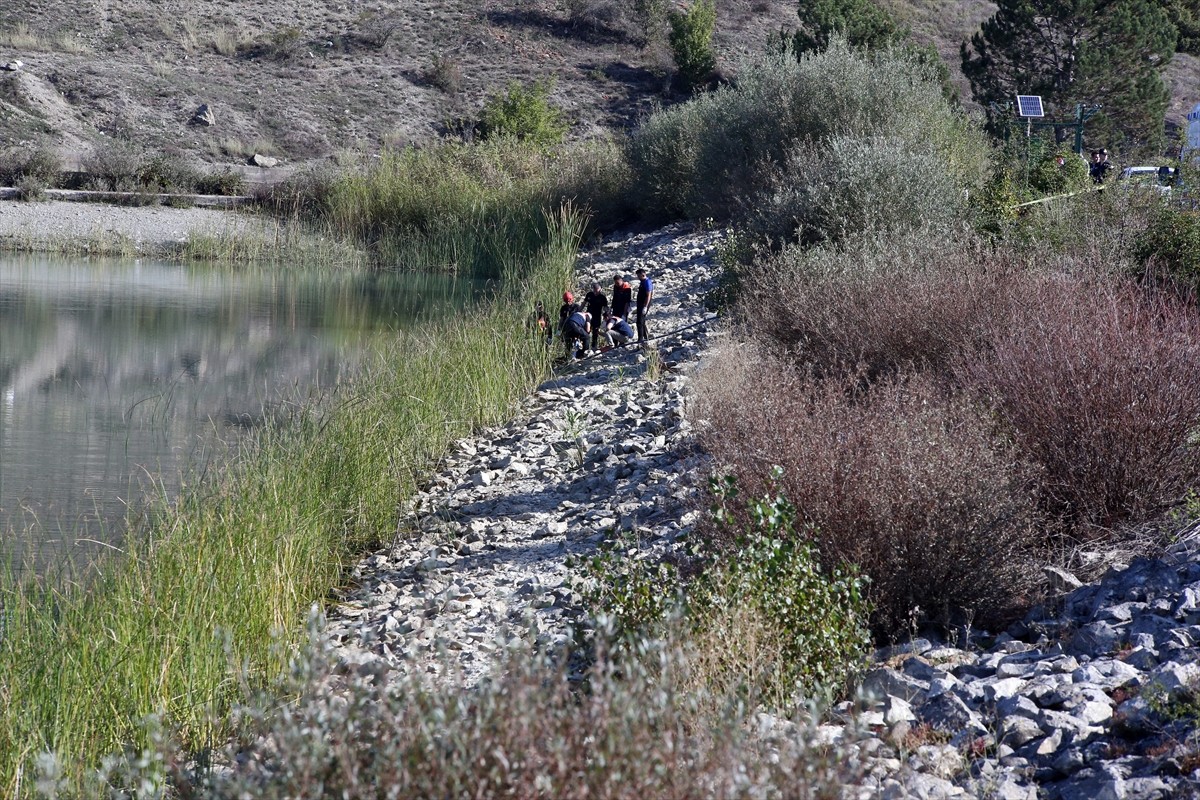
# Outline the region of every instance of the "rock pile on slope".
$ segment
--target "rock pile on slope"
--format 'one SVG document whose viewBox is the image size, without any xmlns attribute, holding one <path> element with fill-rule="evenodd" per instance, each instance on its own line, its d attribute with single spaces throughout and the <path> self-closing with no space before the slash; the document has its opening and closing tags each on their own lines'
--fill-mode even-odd
<svg viewBox="0 0 1200 800">
<path fill-rule="evenodd" d="M 1200 797 L 1200 541 L 1188 537 L 1160 559 L 1139 559 L 1129 566 L 1111 569 L 1098 583 L 1079 587 L 996 637 L 977 635 L 963 650 L 919 639 L 877 652 L 875 666 L 864 676 L 863 689 L 876 700 L 855 713 L 853 704 L 843 704 L 841 713 L 875 735 L 855 747 L 872 755 L 881 795 L 932 798 L 965 797 L 1142 800 Z M 835 740 L 846 736 L 843 725 L 827 725 L 822 733 Z"/>
</svg>

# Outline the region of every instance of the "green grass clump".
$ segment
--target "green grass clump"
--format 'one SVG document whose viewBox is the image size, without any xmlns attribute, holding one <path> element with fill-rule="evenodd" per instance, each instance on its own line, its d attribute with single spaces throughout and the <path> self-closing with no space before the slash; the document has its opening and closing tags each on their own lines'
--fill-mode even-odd
<svg viewBox="0 0 1200 800">
<path fill-rule="evenodd" d="M 630 211 L 625 197 L 629 178 L 624 161 L 614 147 L 596 143 L 556 152 L 507 137 L 480 143 L 444 143 L 437 146 L 390 151 L 347 172 L 310 173 L 276 190 L 268 202 L 279 212 L 306 219 L 335 238 L 356 243 L 381 267 L 438 271 L 456 271 L 480 278 L 498 278 L 511 254 L 534 252 L 547 235 L 543 210 L 568 201 L 590 217 L 592 226 L 609 227 L 626 219 Z"/>
<path fill-rule="evenodd" d="M 146 744 L 139 721 L 155 714 L 178 735 L 187 749 L 212 745 L 229 732 L 228 711 L 241 695 L 240 677 L 264 684 L 282 670 L 309 607 L 325 598 L 351 556 L 394 535 L 397 506 L 450 443 L 479 425 L 500 421 L 545 372 L 548 354 L 539 338 L 524 336 L 522 312 L 536 297 L 549 300 L 569 278 L 580 229 L 576 216 L 565 212 L 542 223 L 549 234 L 540 249 L 503 263 L 504 287 L 470 325 L 445 323 L 407 334 L 378 352 L 364 374 L 329 398 L 299 404 L 289 417 L 272 422 L 238 457 L 182 490 L 180 500 L 151 509 L 143 525 L 131 532 L 125 554 L 96 565 L 84 580 L 68 584 L 36 579 L 0 581 L 0 603 L 6 615 L 0 646 L 0 795 L 32 792 L 31 779 L 39 753 L 55 752 L 69 784 L 76 784 L 109 753 Z"/>
</svg>

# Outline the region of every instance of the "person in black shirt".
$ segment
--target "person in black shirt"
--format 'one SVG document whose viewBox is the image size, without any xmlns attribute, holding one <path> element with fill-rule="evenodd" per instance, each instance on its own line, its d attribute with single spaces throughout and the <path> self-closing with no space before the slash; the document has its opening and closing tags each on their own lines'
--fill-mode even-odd
<svg viewBox="0 0 1200 800">
<path fill-rule="evenodd" d="M 591 329 L 591 350 L 597 350 L 602 331 L 599 322 L 605 319 L 606 313 L 609 306 L 608 299 L 602 291 L 598 283 L 592 282 L 590 291 L 584 297 L 584 309 L 589 315 L 592 322 Z"/>
<path fill-rule="evenodd" d="M 563 302 L 559 312 L 560 323 L 559 324 L 560 328 L 572 312 L 580 310 L 580 306 L 575 302 L 573 294 L 569 291 L 563 292 Z"/>
</svg>

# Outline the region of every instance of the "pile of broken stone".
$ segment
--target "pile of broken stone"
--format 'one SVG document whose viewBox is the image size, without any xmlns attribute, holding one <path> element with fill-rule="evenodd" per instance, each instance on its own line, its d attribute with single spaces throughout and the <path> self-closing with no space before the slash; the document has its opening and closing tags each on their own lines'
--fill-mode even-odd
<svg viewBox="0 0 1200 800">
<path fill-rule="evenodd" d="M 574 586 L 570 564 L 593 553 L 617 532 L 631 537 L 650 553 L 682 544 L 698 519 L 695 482 L 708 474 L 705 459 L 694 447 L 684 407 L 688 386 L 716 320 L 703 301 L 716 284 L 713 255 L 721 234 L 675 227 L 619 238 L 584 255 L 576 269 L 582 284 L 610 285 L 616 273 L 631 277 L 639 266 L 647 268 L 656 285 L 649 323 L 653 349 L 629 345 L 571 363 L 539 387 L 515 421 L 461 441 L 403 516 L 395 545 L 367 558 L 354 569 L 352 588 L 330 613 L 328 631 L 342 661 L 363 670 L 420 669 L 435 672 L 445 668 L 447 654 L 470 685 L 487 673 L 492 654 L 507 643 L 533 638 L 541 645 L 565 644 L 586 608 Z"/>
<path fill-rule="evenodd" d="M 462 441 L 403 515 L 395 544 L 362 560 L 329 619 L 328 632 L 344 670 L 375 674 L 396 670 L 444 671 L 449 658 L 469 686 L 486 676 L 496 650 L 511 642 L 565 643 L 586 610 L 572 580 L 572 561 L 595 552 L 619 531 L 632 533 L 645 550 L 661 552 L 685 540 L 698 519 L 697 487 L 712 467 L 695 445 L 685 406 L 689 383 L 715 330 L 702 301 L 715 286 L 717 234 L 679 226 L 611 241 L 582 257 L 580 283 L 611 284 L 612 276 L 646 266 L 657 285 L 651 324 L 657 358 L 647 349 L 629 346 L 572 364 L 538 388 L 517 420 Z M 853 750 L 869 771 L 863 791 L 883 797 L 1124 798 L 1131 800 L 1200 796 L 1200 702 L 1191 699 L 1200 682 L 1200 544 L 1187 537 L 1163 557 L 1112 569 L 1097 584 L 1079 586 L 998 636 L 973 633 L 958 648 L 921 639 L 878 651 L 862 682 L 863 699 L 842 704 L 816 734 Z M 790 724 L 760 714 L 767 728 Z"/>
<path fill-rule="evenodd" d="M 1148 800 L 1200 796 L 1200 560 L 1200 541 L 1188 535 L 1161 558 L 1140 558 L 1127 566 L 1115 565 L 1096 583 L 1082 586 L 1034 611 L 1001 635 L 973 634 L 963 649 L 919 639 L 878 651 L 862 682 L 864 700 L 839 706 L 840 723 L 821 726 L 821 735 L 831 741 L 858 739 L 852 746 L 871 766 L 873 784 L 881 796 L 1032 798 Z"/>
</svg>

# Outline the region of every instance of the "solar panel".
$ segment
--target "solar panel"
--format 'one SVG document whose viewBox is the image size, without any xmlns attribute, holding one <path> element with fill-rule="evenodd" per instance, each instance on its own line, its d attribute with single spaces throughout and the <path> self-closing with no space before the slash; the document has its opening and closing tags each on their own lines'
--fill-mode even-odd
<svg viewBox="0 0 1200 800">
<path fill-rule="evenodd" d="M 1041 96 L 1025 95 L 1017 95 L 1018 113 L 1020 117 L 1040 118 L 1045 116 Z"/>
</svg>

